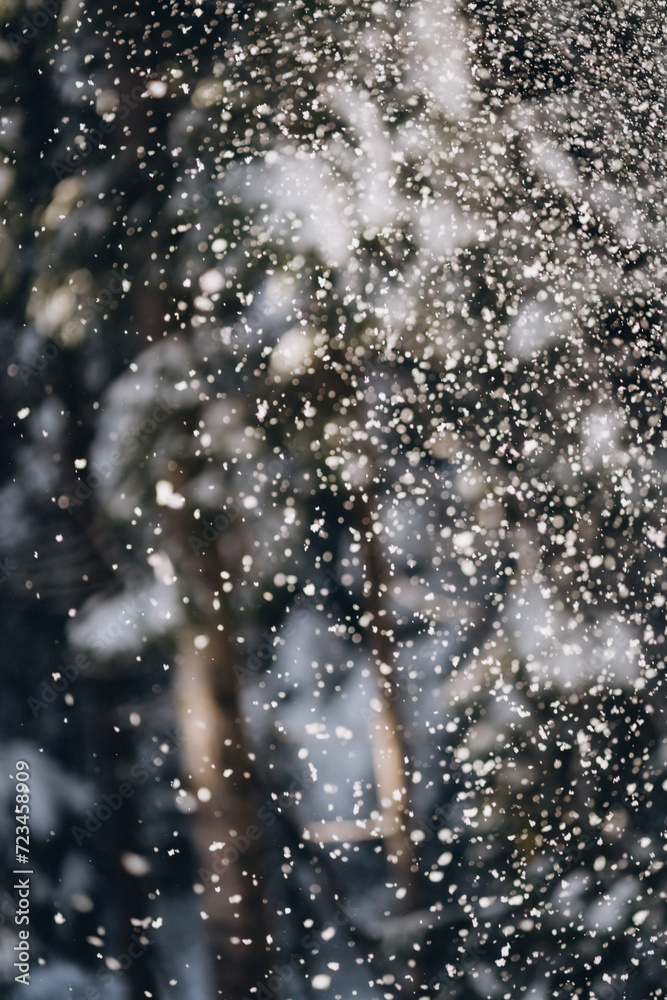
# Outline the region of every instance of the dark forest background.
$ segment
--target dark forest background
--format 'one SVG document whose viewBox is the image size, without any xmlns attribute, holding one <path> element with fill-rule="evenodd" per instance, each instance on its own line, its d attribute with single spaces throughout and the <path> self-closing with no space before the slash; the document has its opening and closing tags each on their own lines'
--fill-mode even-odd
<svg viewBox="0 0 667 1000">
<path fill-rule="evenodd" d="M 31 1000 L 454 998 L 645 1000 L 665 994 L 665 474 L 667 447 L 665 324 L 665 2 L 537 1 L 310 3 L 38 3 L 2 2 L 0 229 L 0 563 L 2 830 L 0 990 L 13 1000 L 27 991 L 14 981 L 15 761 L 31 764 Z"/>
</svg>

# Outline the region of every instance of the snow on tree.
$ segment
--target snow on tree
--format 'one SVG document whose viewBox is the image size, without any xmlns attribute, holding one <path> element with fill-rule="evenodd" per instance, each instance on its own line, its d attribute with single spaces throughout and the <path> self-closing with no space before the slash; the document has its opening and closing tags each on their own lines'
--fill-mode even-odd
<svg viewBox="0 0 667 1000">
<path fill-rule="evenodd" d="M 39 927 L 43 990 L 97 988 L 100 960 L 115 974 L 107 995 L 327 997 L 639 997 L 663 995 L 664 645 L 664 54 L 663 3 L 397 2 L 338 4 L 188 3 L 152 11 L 125 0 L 110 12 L 67 3 L 52 12 L 12 3 L 3 77 L 4 280 L 3 410 L 9 471 L 2 486 L 7 648 L 15 664 L 32 615 L 41 625 L 30 668 L 12 667 L 10 736 L 44 749 L 46 775 L 78 774 L 80 786 L 58 809 L 89 809 L 135 773 L 148 778 L 95 838 L 58 826 L 59 862 L 43 858 L 43 877 L 72 887 L 63 920 L 74 935 L 69 967 L 57 963 L 58 925 Z M 80 674 L 52 707 L 47 698 L 65 650 Z M 139 929 L 152 939 L 125 975 L 113 963 Z M 95 889 L 80 874 L 91 861 L 101 869 Z"/>
</svg>

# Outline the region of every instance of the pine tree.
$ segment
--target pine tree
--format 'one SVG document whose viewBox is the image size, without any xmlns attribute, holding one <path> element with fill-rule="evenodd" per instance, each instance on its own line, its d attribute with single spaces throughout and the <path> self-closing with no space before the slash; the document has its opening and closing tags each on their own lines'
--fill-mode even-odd
<svg viewBox="0 0 667 1000">
<path fill-rule="evenodd" d="M 6 498 L 32 496 L 35 543 L 6 532 L 7 590 L 24 598 L 27 581 L 53 619 L 53 634 L 95 663 L 86 692 L 105 735 L 93 734 L 79 711 L 76 731 L 98 749 L 105 784 L 127 775 L 176 706 L 184 736 L 177 808 L 197 809 L 199 860 L 181 857 L 178 878 L 208 916 L 217 992 L 241 997 L 259 983 L 284 998 L 309 995 L 309 980 L 341 993 L 381 988 L 386 995 L 508 996 L 521 989 L 563 996 L 661 996 L 660 933 L 662 770 L 664 372 L 662 174 L 663 40 L 658 2 L 625 10 L 612 3 L 552 5 L 493 1 L 471 4 L 194 4 L 144 17 L 129 2 L 112 13 L 62 10 L 33 36 L 17 4 L 11 25 L 11 79 L 25 116 L 17 125 L 26 171 L 9 152 L 4 294 L 13 342 L 3 366 L 8 457 L 46 470 L 33 493 L 27 471 L 5 486 Z M 151 782 L 113 833 L 115 873 L 132 887 L 131 909 L 147 889 L 121 856 L 147 857 L 161 824 L 146 825 L 162 790 Z M 148 601 L 126 637 L 99 631 L 134 594 Z M 150 988 L 166 958 L 154 948 L 131 971 L 132 990 Z M 22 572 L 31 548 L 48 557 L 47 574 Z M 114 947 L 123 948 L 130 910 L 118 918 Z M 42 648 L 29 690 L 51 669 Z"/>
</svg>

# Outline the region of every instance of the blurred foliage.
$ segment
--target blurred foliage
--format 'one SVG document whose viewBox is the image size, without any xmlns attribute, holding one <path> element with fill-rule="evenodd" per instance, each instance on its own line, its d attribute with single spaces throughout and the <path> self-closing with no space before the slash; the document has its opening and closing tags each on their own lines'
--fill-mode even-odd
<svg viewBox="0 0 667 1000">
<path fill-rule="evenodd" d="M 75 606 L 82 620 L 126 590 L 129 569 L 155 575 L 162 618 L 131 653 L 172 656 L 191 630 L 206 637 L 211 692 L 238 749 L 243 697 L 287 686 L 275 663 L 297 596 L 312 598 L 312 613 L 339 627 L 355 669 L 374 662 L 406 751 L 408 799 L 404 818 L 417 860 L 407 905 L 396 904 L 391 864 L 376 876 L 386 929 L 358 931 L 384 995 L 659 997 L 664 992 L 664 573 L 665 515 L 664 4 L 490 2 L 487 3 L 180 4 L 149 11 L 129 2 L 96 11 L 67 2 L 33 35 L 37 7 L 12 4 L 2 54 L 2 147 L 3 444 L 12 475 L 44 530 L 34 541 L 3 525 L 3 544 L 21 565 L 66 522 L 110 554 L 64 597 L 31 577 L 58 615 Z M 297 863 L 288 881 L 296 929 L 309 909 L 297 866 L 321 865 L 343 898 L 355 887 L 331 851 L 310 849 L 287 821 L 266 850 L 290 846 Z M 236 679 L 270 629 L 276 651 L 239 693 Z M 284 751 L 247 724 L 259 773 Z M 111 650 L 98 671 L 132 675 L 131 656 Z M 424 700 L 436 707 L 432 725 L 414 713 Z M 271 731 L 284 729 L 277 693 Z M 421 767 L 430 775 L 423 794 L 413 774 Z M 205 529 L 238 510 L 231 527 Z M 243 873 L 248 892 L 262 865 Z M 238 971 L 239 997 L 253 980 Z"/>
</svg>

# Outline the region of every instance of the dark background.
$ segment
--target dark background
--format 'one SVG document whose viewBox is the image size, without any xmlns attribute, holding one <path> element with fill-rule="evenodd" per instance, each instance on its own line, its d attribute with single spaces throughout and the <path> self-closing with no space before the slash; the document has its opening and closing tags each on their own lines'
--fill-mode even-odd
<svg viewBox="0 0 667 1000">
<path fill-rule="evenodd" d="M 31 768 L 31 998 L 245 998 L 642 998 L 665 995 L 664 476 L 665 472 L 664 3 L 210 3 L 93 5 L 2 3 L 0 319 L 0 576 L 3 894 L 0 906 L 0 989 L 10 998 L 26 995 L 14 980 L 15 761 Z"/>
</svg>

